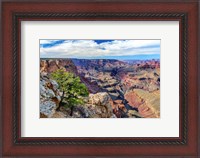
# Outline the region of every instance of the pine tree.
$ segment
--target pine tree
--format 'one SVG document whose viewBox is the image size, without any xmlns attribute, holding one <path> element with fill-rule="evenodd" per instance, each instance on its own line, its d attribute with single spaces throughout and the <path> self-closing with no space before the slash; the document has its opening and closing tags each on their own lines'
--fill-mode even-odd
<svg viewBox="0 0 200 158">
<path fill-rule="evenodd" d="M 57 109 L 58 111 L 60 108 L 60 106 L 64 105 L 71 108 L 71 115 L 72 117 L 74 106 L 76 105 L 80 105 L 84 103 L 84 97 L 88 96 L 89 94 L 87 87 L 82 83 L 81 82 L 80 78 L 75 76 L 74 74 L 70 72 L 66 72 L 62 69 L 59 69 L 57 70 L 51 74 L 51 78 L 57 82 L 59 86 L 59 90 L 62 92 L 61 99 L 61 100 Z"/>
</svg>

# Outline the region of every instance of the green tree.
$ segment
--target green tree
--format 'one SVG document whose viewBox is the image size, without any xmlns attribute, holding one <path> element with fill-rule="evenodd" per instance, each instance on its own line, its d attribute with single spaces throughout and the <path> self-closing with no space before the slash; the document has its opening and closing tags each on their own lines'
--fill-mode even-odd
<svg viewBox="0 0 200 158">
<path fill-rule="evenodd" d="M 88 96 L 89 94 L 87 87 L 86 88 L 85 84 L 81 83 L 81 81 L 79 77 L 74 76 L 74 74 L 69 72 L 66 72 L 62 69 L 58 69 L 58 70 L 54 72 L 51 74 L 51 78 L 55 80 L 58 84 L 59 85 L 59 89 L 62 93 L 61 98 L 61 100 L 57 109 L 58 111 L 60 108 L 60 106 L 65 105 L 71 108 L 71 114 L 70 114 L 72 117 L 74 106 L 76 105 L 85 103 L 84 102 L 84 97 Z"/>
</svg>

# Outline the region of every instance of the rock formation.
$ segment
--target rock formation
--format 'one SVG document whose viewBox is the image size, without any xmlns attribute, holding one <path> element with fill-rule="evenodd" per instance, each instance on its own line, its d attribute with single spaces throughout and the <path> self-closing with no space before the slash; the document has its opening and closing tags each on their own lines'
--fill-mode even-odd
<svg viewBox="0 0 200 158">
<path fill-rule="evenodd" d="M 138 118 L 148 118 L 152 117 L 155 118 L 160 117 L 160 64 L 159 60 L 135 61 L 124 61 L 104 59 L 91 59 L 93 60 L 85 59 L 41 59 L 40 66 L 40 72 L 41 76 L 40 81 L 40 109 L 41 117 L 52 117 L 95 118 L 114 118 L 112 117 L 125 118 L 131 117 Z M 49 75 L 57 69 L 63 69 L 66 71 L 71 72 L 80 77 L 82 83 L 86 85 L 90 93 L 89 97 L 84 99 L 88 101 L 83 105 L 77 105 L 74 109 L 73 116 L 70 116 L 70 109 L 62 107 L 59 112 L 55 110 L 60 100 L 60 95 L 57 83 L 49 78 Z"/>
<path fill-rule="evenodd" d="M 43 117 L 52 117 L 53 113 L 54 114 L 57 107 L 61 99 L 60 97 L 60 93 L 58 89 L 58 84 L 53 80 L 52 80 L 47 76 L 42 73 L 41 72 L 40 79 L 40 115 Z"/>
</svg>

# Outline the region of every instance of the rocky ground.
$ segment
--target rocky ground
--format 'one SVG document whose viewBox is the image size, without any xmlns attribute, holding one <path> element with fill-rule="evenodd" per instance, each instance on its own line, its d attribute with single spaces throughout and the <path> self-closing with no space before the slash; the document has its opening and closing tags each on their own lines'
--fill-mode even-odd
<svg viewBox="0 0 200 158">
<path fill-rule="evenodd" d="M 131 117 L 138 118 L 156 118 L 160 117 L 160 64 L 158 60 L 142 61 L 129 61 L 107 60 L 64 59 L 43 59 L 40 64 L 40 116 L 43 117 L 64 118 L 62 117 L 73 118 L 127 118 Z M 60 100 L 60 94 L 57 83 L 49 78 L 49 74 L 60 68 L 63 68 L 67 71 L 71 72 L 80 77 L 81 81 L 87 86 L 90 93 L 89 97 L 86 98 L 87 102 L 83 105 L 79 105 L 75 106 L 72 116 L 68 115 L 71 113 L 70 109 L 62 107 L 58 112 L 56 109 Z"/>
</svg>

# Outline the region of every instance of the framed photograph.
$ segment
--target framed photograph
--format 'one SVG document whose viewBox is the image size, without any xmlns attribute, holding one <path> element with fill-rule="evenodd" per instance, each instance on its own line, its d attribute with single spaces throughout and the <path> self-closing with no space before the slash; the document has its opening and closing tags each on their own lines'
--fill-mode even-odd
<svg viewBox="0 0 200 158">
<path fill-rule="evenodd" d="M 2 136 L 3 156 L 115 156 L 129 156 L 133 157 L 152 156 L 174 156 L 181 157 L 185 156 L 198 157 L 199 153 L 198 78 L 198 16 L 199 2 L 195 1 L 180 2 L 176 5 L 172 2 L 159 2 L 153 3 L 132 1 L 104 2 L 67 2 L 2 2 L 2 9 L 2 51 Z"/>
</svg>

